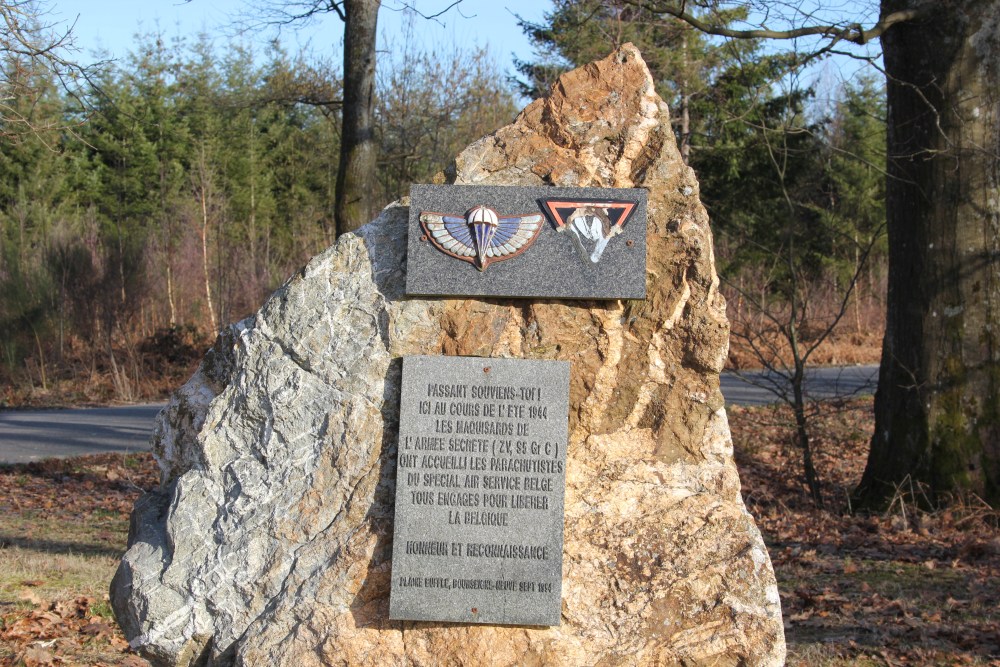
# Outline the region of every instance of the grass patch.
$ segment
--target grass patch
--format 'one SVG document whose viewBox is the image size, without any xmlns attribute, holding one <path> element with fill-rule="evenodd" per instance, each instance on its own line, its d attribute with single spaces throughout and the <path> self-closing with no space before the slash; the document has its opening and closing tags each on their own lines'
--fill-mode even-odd
<svg viewBox="0 0 1000 667">
<path fill-rule="evenodd" d="M 136 667 L 149 664 L 131 652 L 113 617 L 108 598 L 110 580 L 125 549 L 130 509 L 143 490 L 155 486 L 158 472 L 150 454 L 136 455 L 101 455 L 0 467 L 0 665 L 114 665 Z"/>
<path fill-rule="evenodd" d="M 789 666 L 828 667 L 906 665 L 1000 665 L 1000 542 L 997 532 L 998 513 L 981 505 L 959 503 L 932 513 L 909 507 L 882 515 L 852 516 L 846 501 L 864 466 L 871 423 L 871 398 L 825 404 L 816 416 L 816 463 L 822 477 L 826 509 L 815 509 L 804 487 L 790 414 L 781 408 L 731 408 L 730 418 L 745 500 L 764 534 L 777 577 L 785 621 Z M 107 590 L 125 544 L 129 511 L 143 489 L 155 487 L 159 473 L 149 454 L 109 455 L 0 467 L 0 666 L 25 664 L 108 665 L 135 667 L 148 664 L 129 651 L 108 605 Z"/>
<path fill-rule="evenodd" d="M 13 546 L 0 550 L 0 609 L 19 608 L 29 608 L 59 599 L 83 595 L 100 601 L 106 596 L 109 580 L 107 573 L 117 567 L 118 557 L 77 554 L 54 554 L 43 549 L 25 548 Z"/>
</svg>

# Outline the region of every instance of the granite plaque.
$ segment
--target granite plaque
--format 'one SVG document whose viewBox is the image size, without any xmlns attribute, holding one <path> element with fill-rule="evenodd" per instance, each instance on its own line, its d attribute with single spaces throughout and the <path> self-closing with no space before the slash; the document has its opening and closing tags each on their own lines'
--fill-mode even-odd
<svg viewBox="0 0 1000 667">
<path fill-rule="evenodd" d="M 524 625 L 558 625 L 560 621 L 565 469 L 568 422 L 569 362 L 465 357 L 413 356 L 404 358 L 398 450 L 390 612 L 390 619 Z"/>
<path fill-rule="evenodd" d="M 407 294 L 426 296 L 500 296 L 538 298 L 617 299 L 645 299 L 647 191 L 640 189 L 411 185 L 406 287 Z"/>
</svg>

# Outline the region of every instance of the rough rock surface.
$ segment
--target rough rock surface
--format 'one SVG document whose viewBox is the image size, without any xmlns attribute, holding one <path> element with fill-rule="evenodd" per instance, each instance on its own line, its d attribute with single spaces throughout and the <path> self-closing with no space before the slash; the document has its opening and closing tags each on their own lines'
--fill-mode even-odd
<svg viewBox="0 0 1000 667">
<path fill-rule="evenodd" d="M 467 148 L 441 180 L 455 183 L 641 187 L 649 189 L 648 299 L 644 302 L 575 303 L 509 300 L 411 300 L 403 297 L 407 208 L 390 205 L 378 219 L 315 258 L 267 301 L 256 315 L 226 329 L 189 382 L 176 393 L 154 429 L 153 446 L 162 469 L 162 489 L 139 500 L 134 511 L 128 549 L 112 585 L 112 606 L 131 643 L 158 665 L 710 665 L 781 665 L 785 650 L 777 587 L 764 542 L 742 502 L 718 377 L 727 351 L 728 328 L 713 262 L 711 234 L 694 175 L 680 160 L 664 106 L 636 49 L 628 44 L 609 57 L 561 77 L 550 96 L 527 107 L 513 123 Z M 551 629 L 388 621 L 396 427 L 402 354 L 485 355 L 572 361 L 570 436 L 566 489 L 562 624 Z"/>
</svg>

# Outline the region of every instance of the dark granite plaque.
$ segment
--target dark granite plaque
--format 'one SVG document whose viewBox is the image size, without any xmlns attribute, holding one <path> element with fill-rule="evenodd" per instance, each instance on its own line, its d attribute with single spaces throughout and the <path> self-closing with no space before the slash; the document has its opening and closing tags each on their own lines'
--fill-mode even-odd
<svg viewBox="0 0 1000 667">
<path fill-rule="evenodd" d="M 390 619 L 524 625 L 558 625 L 560 621 L 563 530 L 563 506 L 568 418 L 569 362 L 462 357 L 416 356 L 404 358 L 399 436 L 390 611 Z"/>
<path fill-rule="evenodd" d="M 639 189 L 412 185 L 411 190 L 406 288 L 408 295 L 496 296 L 592 299 L 645 299 L 646 254 L 646 190 Z"/>
</svg>

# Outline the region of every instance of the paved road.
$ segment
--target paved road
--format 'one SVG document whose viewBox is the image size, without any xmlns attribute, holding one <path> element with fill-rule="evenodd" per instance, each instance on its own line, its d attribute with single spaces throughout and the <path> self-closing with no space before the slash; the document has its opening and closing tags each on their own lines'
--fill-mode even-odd
<svg viewBox="0 0 1000 667">
<path fill-rule="evenodd" d="M 88 454 L 112 452 L 119 453 L 147 450 L 149 437 L 156 414 L 163 408 L 164 403 L 100 408 L 0 411 L 0 463 L 24 463 L 51 457 L 68 457 Z"/>
<path fill-rule="evenodd" d="M 0 411 L 0 463 L 24 463 L 48 457 L 66 457 L 92 453 L 141 451 L 148 449 L 148 440 L 154 419 L 164 403 L 103 408 L 27 411 Z M 807 385 L 813 397 L 823 398 L 873 392 L 877 376 L 877 366 L 848 367 L 812 369 L 807 376 Z M 728 404 L 759 405 L 775 402 L 775 394 L 761 387 L 783 387 L 782 380 L 759 372 L 747 374 L 745 379 L 729 372 L 722 374 L 722 388 Z"/>
<path fill-rule="evenodd" d="M 818 367 L 807 370 L 805 384 L 808 397 L 818 399 L 844 397 L 874 393 L 877 383 L 878 365 L 865 365 L 864 366 Z M 741 374 L 724 372 L 721 377 L 722 390 L 728 404 L 749 405 L 762 405 L 779 401 L 775 391 L 791 394 L 790 386 L 783 376 L 754 371 Z"/>
</svg>

